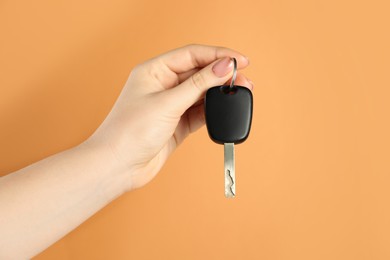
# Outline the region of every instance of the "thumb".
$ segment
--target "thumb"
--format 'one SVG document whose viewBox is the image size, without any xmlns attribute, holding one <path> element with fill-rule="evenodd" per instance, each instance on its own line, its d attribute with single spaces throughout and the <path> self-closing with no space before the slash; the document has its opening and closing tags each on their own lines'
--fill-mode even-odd
<svg viewBox="0 0 390 260">
<path fill-rule="evenodd" d="M 233 68 L 233 60 L 229 57 L 224 57 L 226 58 L 219 59 L 210 64 L 201 70 L 195 73 L 183 82 L 177 86 L 166 91 L 164 91 L 169 105 L 173 110 L 173 112 L 181 115 L 190 107 L 201 98 L 204 94 L 206 90 L 214 86 L 222 85 L 232 76 Z"/>
</svg>

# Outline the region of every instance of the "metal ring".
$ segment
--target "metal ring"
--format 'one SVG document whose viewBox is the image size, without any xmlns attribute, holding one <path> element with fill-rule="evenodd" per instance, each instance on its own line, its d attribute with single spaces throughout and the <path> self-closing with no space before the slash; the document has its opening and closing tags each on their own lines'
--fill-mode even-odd
<svg viewBox="0 0 390 260">
<path fill-rule="evenodd" d="M 230 90 L 231 89 L 234 87 L 234 83 L 236 79 L 237 69 L 237 62 L 235 58 L 233 57 L 230 58 L 233 60 L 234 69 L 233 67 L 233 74 L 230 86 Z"/>
</svg>

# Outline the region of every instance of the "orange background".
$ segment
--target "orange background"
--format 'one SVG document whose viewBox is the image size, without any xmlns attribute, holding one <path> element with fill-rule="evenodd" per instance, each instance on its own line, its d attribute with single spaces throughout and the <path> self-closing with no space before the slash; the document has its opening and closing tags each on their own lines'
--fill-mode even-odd
<svg viewBox="0 0 390 260">
<path fill-rule="evenodd" d="M 389 1 L 258 1 L 254 0 L 138 1 L 115 0 L 107 1 L 39 1 L 0 1 L 0 173 L 4 175 L 83 141 L 96 129 L 111 109 L 133 66 L 165 51 L 190 43 L 221 45 L 237 49 L 251 58 L 251 65 L 244 72 L 255 84 L 254 116 L 251 134 L 248 141 L 236 147 L 237 198 L 231 200 L 225 199 L 223 188 L 223 148 L 210 140 L 204 127 L 185 141 L 173 155 L 156 178 L 144 188 L 130 192 L 116 200 L 34 259 L 332 259 L 390 259 L 390 175 L 389 72 L 390 64 Z"/>
</svg>

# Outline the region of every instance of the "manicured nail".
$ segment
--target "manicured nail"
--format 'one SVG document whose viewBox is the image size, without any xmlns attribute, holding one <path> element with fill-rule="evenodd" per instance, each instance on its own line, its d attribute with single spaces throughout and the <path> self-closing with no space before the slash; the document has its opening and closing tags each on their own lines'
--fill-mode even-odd
<svg viewBox="0 0 390 260">
<path fill-rule="evenodd" d="M 215 75 L 219 77 L 223 77 L 227 75 L 233 68 L 233 64 L 232 60 L 228 57 L 225 57 L 216 63 L 212 68 L 213 71 Z"/>
</svg>

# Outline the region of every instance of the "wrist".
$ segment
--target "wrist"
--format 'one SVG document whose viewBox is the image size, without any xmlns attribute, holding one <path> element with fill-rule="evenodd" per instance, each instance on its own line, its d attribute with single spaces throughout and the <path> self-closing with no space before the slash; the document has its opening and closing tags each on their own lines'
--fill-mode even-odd
<svg viewBox="0 0 390 260">
<path fill-rule="evenodd" d="M 85 160 L 85 165 L 89 165 L 88 171 L 90 171 L 99 181 L 99 188 L 101 195 L 110 200 L 115 198 L 130 190 L 132 186 L 131 175 L 131 170 L 120 164 L 108 145 L 107 145 L 90 138 L 79 145 L 73 148 L 75 152 L 80 154 Z"/>
</svg>

